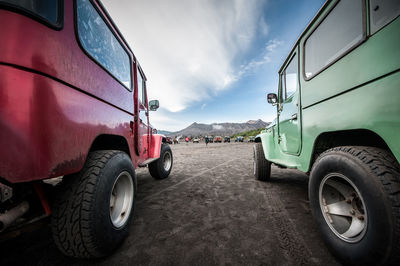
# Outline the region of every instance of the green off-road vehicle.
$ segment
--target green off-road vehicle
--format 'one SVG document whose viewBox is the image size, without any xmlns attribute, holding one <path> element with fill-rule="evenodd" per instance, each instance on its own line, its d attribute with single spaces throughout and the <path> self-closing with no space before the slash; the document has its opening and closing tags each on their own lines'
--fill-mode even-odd
<svg viewBox="0 0 400 266">
<path fill-rule="evenodd" d="M 298 40 L 281 68 L 278 93 L 268 93 L 268 102 L 277 106 L 277 122 L 264 130 L 257 136 L 254 148 L 254 174 L 257 180 L 269 180 L 271 175 L 271 164 L 286 168 L 295 168 L 309 174 L 309 198 L 313 215 L 328 247 L 342 262 L 360 264 L 398 264 L 400 260 L 400 55 L 400 0 L 334 0 L 326 2 Z"/>
</svg>

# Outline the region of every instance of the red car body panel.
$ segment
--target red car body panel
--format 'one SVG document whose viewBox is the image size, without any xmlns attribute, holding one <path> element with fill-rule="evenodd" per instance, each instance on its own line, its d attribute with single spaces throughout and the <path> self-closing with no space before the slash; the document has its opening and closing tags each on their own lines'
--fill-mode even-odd
<svg viewBox="0 0 400 266">
<path fill-rule="evenodd" d="M 164 136 L 157 134 L 154 134 L 151 136 L 150 143 L 151 146 L 153 148 L 149 150 L 149 158 L 159 158 L 160 156 L 161 147 L 163 140 L 162 140 Z"/>
<path fill-rule="evenodd" d="M 134 120 L 137 97 L 135 92 L 127 89 L 86 54 L 81 47 L 75 31 L 74 10 L 73 1 L 64 1 L 64 22 L 61 30 L 55 30 L 33 19 L 18 13 L 0 9 L 1 40 L 0 45 L 0 146 L 0 176 L 12 183 L 31 181 L 65 175 L 79 171 L 83 166 L 89 151 L 96 137 L 103 135 L 113 135 L 123 137 L 129 145 L 129 152 L 135 167 L 147 159 L 159 157 L 162 138 L 151 134 L 151 130 L 142 131 L 148 144 L 146 153 L 137 150 L 138 123 Z M 119 37 L 131 57 L 132 67 L 132 83 L 136 84 L 136 61 L 133 54 L 120 35 Z M 149 142 L 146 134 L 150 135 Z M 107 15 L 103 14 L 107 20 Z"/>
<path fill-rule="evenodd" d="M 133 113 L 133 106 L 132 93 L 126 89 L 122 91 L 123 86 L 92 59 L 86 55 L 84 51 L 80 46 L 75 31 L 74 22 L 73 1 L 64 1 L 65 8 L 64 13 L 64 27 L 60 31 L 52 29 L 32 19 L 21 14 L 12 12 L 5 10 L 0 10 L 0 25 L 7 25 L 2 27 L 0 47 L 0 62 L 9 63 L 46 74 L 65 83 L 106 101 L 128 112 Z"/>
</svg>

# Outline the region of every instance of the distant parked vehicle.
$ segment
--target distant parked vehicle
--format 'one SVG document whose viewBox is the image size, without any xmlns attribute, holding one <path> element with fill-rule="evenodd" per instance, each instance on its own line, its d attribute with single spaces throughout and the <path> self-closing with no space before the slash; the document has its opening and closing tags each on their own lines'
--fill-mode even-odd
<svg viewBox="0 0 400 266">
<path fill-rule="evenodd" d="M 208 136 L 204 137 L 207 138 L 208 142 L 209 143 L 213 143 L 214 141 L 214 140 L 213 136 Z"/>
<path fill-rule="evenodd" d="M 222 137 L 221 136 L 217 136 L 214 138 L 214 142 L 217 143 L 222 143 Z"/>
<path fill-rule="evenodd" d="M 229 136 L 225 136 L 224 139 L 224 143 L 227 142 L 231 143 L 230 142 L 231 138 Z"/>
<path fill-rule="evenodd" d="M 200 139 L 198 138 L 194 138 L 193 141 L 193 143 L 199 143 L 200 141 Z"/>
<path fill-rule="evenodd" d="M 244 137 L 242 136 L 238 136 L 235 138 L 235 142 L 243 142 L 244 141 Z"/>
<path fill-rule="evenodd" d="M 255 140 L 255 136 L 249 136 L 248 138 L 248 142 L 254 142 Z"/>
</svg>

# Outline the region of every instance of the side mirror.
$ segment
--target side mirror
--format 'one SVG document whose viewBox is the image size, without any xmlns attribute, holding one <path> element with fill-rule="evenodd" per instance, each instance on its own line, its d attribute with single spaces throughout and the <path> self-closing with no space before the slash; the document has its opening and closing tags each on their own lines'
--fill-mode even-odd
<svg viewBox="0 0 400 266">
<path fill-rule="evenodd" d="M 272 104 L 273 106 L 277 104 L 278 100 L 277 102 L 277 95 L 274 93 L 268 93 L 267 95 L 267 99 L 268 103 Z"/>
<path fill-rule="evenodd" d="M 157 100 L 151 100 L 149 103 L 149 107 L 150 111 L 156 111 L 159 107 L 159 101 Z"/>
</svg>

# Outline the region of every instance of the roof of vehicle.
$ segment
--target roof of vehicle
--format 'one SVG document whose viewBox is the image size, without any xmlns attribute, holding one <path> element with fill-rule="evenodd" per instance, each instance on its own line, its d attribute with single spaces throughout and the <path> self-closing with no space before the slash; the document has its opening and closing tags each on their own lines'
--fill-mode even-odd
<svg viewBox="0 0 400 266">
<path fill-rule="evenodd" d="M 293 52 L 299 43 L 302 38 L 305 34 L 311 27 L 318 18 L 320 14 L 328 5 L 331 1 L 332 0 L 326 0 L 325 2 L 313 18 L 308 24 L 304 30 L 300 35 L 293 46 L 289 53 L 287 57 L 281 66 L 278 72 L 280 74 L 286 64 L 290 59 L 290 56 Z"/>
<path fill-rule="evenodd" d="M 276 125 L 277 119 L 276 118 L 266 127 L 267 129 L 272 127 Z"/>
<path fill-rule="evenodd" d="M 111 25 L 117 33 L 124 43 L 131 53 L 133 57 L 133 62 L 136 63 L 140 70 L 142 74 L 145 81 L 147 81 L 147 78 L 136 57 L 128 42 L 126 40 L 114 21 L 103 4 L 102 1 L 98 0 L 96 0 L 96 3 L 98 3 L 107 19 L 110 23 Z"/>
</svg>

